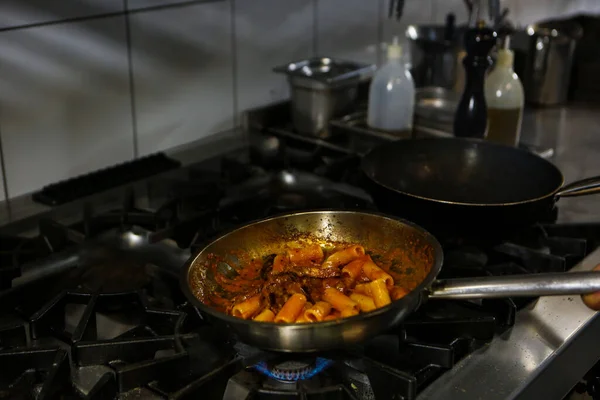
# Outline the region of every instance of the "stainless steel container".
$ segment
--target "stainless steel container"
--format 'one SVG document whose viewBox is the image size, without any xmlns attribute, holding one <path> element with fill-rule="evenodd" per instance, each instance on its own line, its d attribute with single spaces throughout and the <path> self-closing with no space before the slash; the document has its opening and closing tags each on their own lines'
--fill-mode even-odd
<svg viewBox="0 0 600 400">
<path fill-rule="evenodd" d="M 574 53 L 577 40 L 582 36 L 582 27 L 576 23 L 571 21 L 552 21 L 528 26 L 526 30 L 515 33 L 512 40 L 512 46 L 515 52 L 515 70 L 523 82 L 526 100 L 530 103 L 542 105 L 556 105 L 564 103 L 567 99 Z"/>
<path fill-rule="evenodd" d="M 290 86 L 292 122 L 297 132 L 322 138 L 329 136 L 328 122 L 333 118 L 339 117 L 350 111 L 356 100 L 358 84 L 362 81 L 371 77 L 375 69 L 375 65 L 369 65 L 337 60 L 330 58 L 324 57 L 310 59 L 291 63 L 274 68 L 275 72 L 287 74 Z"/>
<path fill-rule="evenodd" d="M 424 87 L 416 90 L 415 101 L 415 109 L 414 113 L 415 123 L 422 127 L 443 132 L 452 132 L 453 128 L 454 115 L 460 99 L 460 95 L 453 91 L 440 87 Z"/>
</svg>

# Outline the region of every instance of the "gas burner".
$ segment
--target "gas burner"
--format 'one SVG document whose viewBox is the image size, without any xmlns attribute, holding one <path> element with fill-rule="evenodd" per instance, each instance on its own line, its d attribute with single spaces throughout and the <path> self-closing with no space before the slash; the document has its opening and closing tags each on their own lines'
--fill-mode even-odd
<svg viewBox="0 0 600 400">
<path fill-rule="evenodd" d="M 308 207 L 309 203 L 308 199 L 300 193 L 283 193 L 274 200 L 274 208 L 283 211 L 289 209 L 299 209 Z"/>
<path fill-rule="evenodd" d="M 319 357 L 314 359 L 302 360 L 292 360 L 280 362 L 271 366 L 265 361 L 261 361 L 253 367 L 268 377 L 283 381 L 297 381 L 310 379 L 324 370 L 333 363 L 331 360 Z"/>
<path fill-rule="evenodd" d="M 149 268 L 144 262 L 127 257 L 127 254 L 123 252 L 119 258 L 118 251 L 113 259 L 107 259 L 93 264 L 88 267 L 78 271 L 77 276 L 72 278 L 78 280 L 78 288 L 85 292 L 119 293 L 139 290 L 148 285 L 151 279 Z"/>
<path fill-rule="evenodd" d="M 370 197 L 361 190 L 337 183 L 316 175 L 299 171 L 284 171 L 274 173 L 265 173 L 254 177 L 231 189 L 222 200 L 220 204 L 220 216 L 222 221 L 230 221 L 240 223 L 281 213 L 313 209 L 333 208 L 350 209 L 373 209 Z"/>
</svg>

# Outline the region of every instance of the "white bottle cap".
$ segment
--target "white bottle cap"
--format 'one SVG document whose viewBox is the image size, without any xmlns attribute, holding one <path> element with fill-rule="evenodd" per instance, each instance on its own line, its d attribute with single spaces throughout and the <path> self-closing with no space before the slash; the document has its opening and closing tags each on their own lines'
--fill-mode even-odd
<svg viewBox="0 0 600 400">
<path fill-rule="evenodd" d="M 387 56 L 388 60 L 393 59 L 400 59 L 402 56 L 402 48 L 398 43 L 398 38 L 396 35 L 393 39 L 393 43 L 388 46 L 387 51 Z"/>
<path fill-rule="evenodd" d="M 498 49 L 497 60 L 497 65 L 505 67 L 513 67 L 514 54 L 513 51 L 506 49 L 500 49 L 499 51 Z"/>
<path fill-rule="evenodd" d="M 506 36 L 504 39 L 502 48 L 498 50 L 497 57 L 497 64 L 503 67 L 513 68 L 514 59 L 514 52 L 510 50 L 510 36 Z"/>
</svg>

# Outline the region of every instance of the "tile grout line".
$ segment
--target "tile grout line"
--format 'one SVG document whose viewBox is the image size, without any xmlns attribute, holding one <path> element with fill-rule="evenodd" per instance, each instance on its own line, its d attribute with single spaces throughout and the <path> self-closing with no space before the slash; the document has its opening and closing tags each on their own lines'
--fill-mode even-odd
<svg viewBox="0 0 600 400">
<path fill-rule="evenodd" d="M 178 3 L 157 5 L 137 9 L 129 10 L 126 8 L 122 11 L 109 12 L 83 16 L 66 18 L 55 20 L 31 23 L 22 25 L 0 28 L 0 32 L 12 31 L 49 26 L 67 23 L 77 22 L 121 16 L 128 14 L 134 14 L 148 12 L 165 9 L 180 8 L 205 3 L 221 2 L 225 0 L 190 0 Z"/>
<path fill-rule="evenodd" d="M 3 189 L 5 197 L 4 201 L 9 205 L 8 198 L 9 200 L 8 189 L 6 171 L 2 142 L 2 138 L 1 131 L 0 132 L 0 166 L 2 170 L 2 175 Z"/>
<path fill-rule="evenodd" d="M 237 42 L 236 19 L 236 0 L 230 0 L 230 12 L 231 46 L 232 72 L 232 86 L 233 102 L 234 124 L 234 128 L 240 127 L 241 119 L 238 114 L 239 110 L 238 87 L 238 78 L 237 74 L 238 70 L 237 57 Z"/>
<path fill-rule="evenodd" d="M 135 159 L 139 158 L 138 137 L 137 117 L 136 108 L 135 83 L 133 67 L 132 50 L 131 36 L 130 15 L 128 11 L 128 0 L 123 0 L 125 11 L 125 22 L 126 44 L 127 52 L 128 72 L 130 103 L 130 109 L 132 121 L 133 145 L 133 158 Z"/>
<path fill-rule="evenodd" d="M 385 0 L 379 0 L 378 11 L 378 23 L 377 36 L 376 53 L 376 57 L 377 67 L 381 66 L 383 61 L 382 56 L 382 45 L 384 38 L 384 22 L 386 18 L 385 9 Z"/>
<path fill-rule="evenodd" d="M 318 0 L 312 0 L 313 10 L 313 26 L 312 37 L 312 48 L 313 56 L 318 56 L 318 21 Z"/>
<path fill-rule="evenodd" d="M 124 11 L 118 11 L 116 12 L 104 13 L 85 16 L 78 17 L 66 18 L 56 20 L 40 22 L 23 25 L 8 27 L 0 28 L 0 32 L 14 31 L 28 29 L 62 24 L 67 23 L 88 21 L 88 20 L 108 18 L 120 16 L 124 15 Z"/>
</svg>

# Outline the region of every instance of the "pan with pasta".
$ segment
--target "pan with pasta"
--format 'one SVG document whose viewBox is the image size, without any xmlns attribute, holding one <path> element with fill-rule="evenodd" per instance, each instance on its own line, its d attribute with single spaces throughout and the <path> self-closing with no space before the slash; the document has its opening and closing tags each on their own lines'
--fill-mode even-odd
<svg viewBox="0 0 600 400">
<path fill-rule="evenodd" d="M 438 268 L 435 239 L 426 232 L 409 223 L 374 213 L 342 211 L 316 211 L 291 214 L 258 221 L 223 235 L 206 246 L 189 260 L 182 275 L 182 290 L 207 319 L 225 327 L 243 341 L 261 348 L 289 352 L 307 352 L 339 347 L 360 342 L 396 324 L 419 303 L 421 290 L 433 278 L 432 271 Z"/>
</svg>

